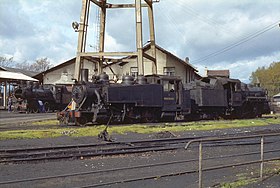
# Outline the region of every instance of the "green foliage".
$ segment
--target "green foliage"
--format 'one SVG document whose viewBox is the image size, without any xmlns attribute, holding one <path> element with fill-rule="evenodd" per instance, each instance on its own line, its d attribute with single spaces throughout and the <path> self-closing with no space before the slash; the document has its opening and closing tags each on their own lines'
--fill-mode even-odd
<svg viewBox="0 0 280 188">
<path fill-rule="evenodd" d="M 257 182 L 258 179 L 256 178 L 241 178 L 236 181 L 231 183 L 226 183 L 222 184 L 221 188 L 236 188 L 241 187 Z"/>
<path fill-rule="evenodd" d="M 256 177 L 251 177 L 252 174 L 251 175 L 247 173 L 242 173 L 244 174 L 237 174 L 238 179 L 236 181 L 232 182 L 221 183 L 220 186 L 222 188 L 237 188 L 252 184 L 250 187 L 253 187 L 254 183 L 260 182 L 261 181 L 260 178 Z M 278 175 L 280 172 L 280 161 L 279 160 L 275 161 L 271 161 L 265 164 L 266 168 L 263 172 L 263 176 L 265 176 L 270 177 L 274 175 Z M 257 174 L 260 172 L 250 172 L 253 173 L 253 174 Z"/>
<path fill-rule="evenodd" d="M 262 87 L 266 88 L 268 90 L 269 96 L 272 96 L 280 92 L 280 62 L 273 62 L 270 66 L 266 68 L 264 67 L 260 67 L 254 72 L 252 74 L 250 79 L 252 84 L 260 82 L 258 83 L 260 83 Z"/>
</svg>

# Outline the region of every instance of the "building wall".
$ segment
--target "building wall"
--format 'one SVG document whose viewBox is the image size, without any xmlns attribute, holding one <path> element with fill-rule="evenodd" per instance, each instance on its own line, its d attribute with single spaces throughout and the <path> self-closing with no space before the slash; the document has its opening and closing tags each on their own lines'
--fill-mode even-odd
<svg viewBox="0 0 280 188">
<path fill-rule="evenodd" d="M 165 67 L 175 67 L 175 75 L 181 77 L 183 83 L 189 82 L 195 79 L 195 74 L 194 69 L 183 62 L 179 60 L 170 54 L 162 52 L 164 51 L 157 49 L 156 48 L 157 66 L 157 73 L 163 76 Z M 73 82 L 72 78 L 74 77 L 75 61 L 73 59 L 73 63 L 69 63 L 63 67 L 59 69 L 57 69 L 45 74 L 43 77 L 43 83 L 46 84 L 55 84 L 53 83 L 62 84 L 72 84 Z M 123 75 L 131 74 L 131 67 L 137 67 L 137 63 L 136 58 L 130 58 L 132 59 L 127 59 L 128 63 L 122 63 L 121 65 L 117 63 L 108 67 L 104 68 L 103 72 L 106 72 L 111 80 L 116 80 L 114 73 L 120 81 Z M 95 63 L 85 60 L 84 61 L 84 68 L 89 69 L 89 80 L 90 82 L 95 74 L 94 69 L 95 71 L 97 66 Z M 144 58 L 144 75 L 152 75 L 152 61 L 148 60 L 149 59 Z M 151 56 L 151 49 L 145 52 Z"/>
<path fill-rule="evenodd" d="M 75 61 L 73 61 L 73 63 L 66 65 L 59 69 L 54 70 L 43 75 L 43 83 L 46 84 L 72 84 L 73 82 L 75 66 Z M 96 67 L 95 63 L 92 62 L 87 60 L 84 60 L 84 67 L 85 69 L 89 69 L 89 80 L 92 80 L 92 76 L 94 75 L 95 65 Z"/>
</svg>

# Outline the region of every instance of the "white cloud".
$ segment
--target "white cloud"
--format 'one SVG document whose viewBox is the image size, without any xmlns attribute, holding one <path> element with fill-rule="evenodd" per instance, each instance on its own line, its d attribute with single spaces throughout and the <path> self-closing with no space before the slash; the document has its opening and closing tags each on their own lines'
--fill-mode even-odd
<svg viewBox="0 0 280 188">
<path fill-rule="evenodd" d="M 221 70 L 228 69 L 230 70 L 230 74 L 232 78 L 237 78 L 244 82 L 249 83 L 249 80 L 252 72 L 254 72 L 257 68 L 262 67 L 267 67 L 273 62 L 280 61 L 280 51 L 273 53 L 268 56 L 260 56 L 255 58 L 237 61 L 235 62 L 221 62 L 213 64 L 209 66 L 207 66 L 207 69 L 212 70 Z M 198 68 L 200 75 L 205 76 L 205 69 L 206 67 L 202 65 L 199 65 Z"/>
<path fill-rule="evenodd" d="M 212 68 L 229 68 L 233 76 L 247 82 L 250 75 L 257 67 L 269 64 L 275 61 L 279 61 L 280 28 L 276 27 L 249 41 L 235 47 L 203 61 L 195 61 L 237 42 L 246 36 L 251 35 L 273 23 L 280 20 L 280 14 L 279 10 L 280 0 L 270 0 L 269 3 L 261 0 L 245 0 L 241 1 L 231 0 L 226 1 L 222 0 L 209 1 L 201 0 L 179 0 L 175 2 L 171 0 L 163 0 L 154 4 L 156 41 L 160 46 L 182 58 L 189 57 L 194 66 L 203 72 L 205 67 Z M 73 32 L 71 22 L 80 20 L 81 0 L 75 0 L 46 0 L 42 1 L 32 0 L 1 0 L 0 7 L 0 56 L 14 56 L 15 60 L 21 62 L 25 60 L 33 61 L 41 57 L 48 57 L 54 65 L 74 57 L 76 53 L 78 33 Z M 133 10 L 123 9 L 121 10 L 108 10 L 105 43 L 105 51 L 135 51 L 135 18 Z M 89 30 L 90 34 L 88 38 L 87 49 L 92 50 L 88 45 L 96 45 L 95 25 L 96 21 L 96 8 L 92 8 L 91 17 L 89 21 Z M 149 34 L 147 27 L 144 27 L 144 44 L 148 39 Z M 146 11 L 143 11 L 143 25 L 148 26 Z"/>
</svg>

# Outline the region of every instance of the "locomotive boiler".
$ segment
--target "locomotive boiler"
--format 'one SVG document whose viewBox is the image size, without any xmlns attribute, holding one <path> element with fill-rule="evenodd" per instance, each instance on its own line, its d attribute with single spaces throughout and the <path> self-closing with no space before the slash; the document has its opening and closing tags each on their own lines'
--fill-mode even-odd
<svg viewBox="0 0 280 188">
<path fill-rule="evenodd" d="M 40 107 L 39 102 L 40 101 L 43 103 L 45 111 L 48 112 L 48 111 L 63 110 L 71 100 L 71 91 L 68 90 L 65 85 L 38 85 L 37 83 L 33 84 L 33 82 L 27 82 L 27 86 L 23 84 L 18 87 L 20 88 L 15 89 L 14 94 L 18 101 L 25 101 L 26 103 L 26 108 L 27 112 L 39 112 Z"/>
</svg>

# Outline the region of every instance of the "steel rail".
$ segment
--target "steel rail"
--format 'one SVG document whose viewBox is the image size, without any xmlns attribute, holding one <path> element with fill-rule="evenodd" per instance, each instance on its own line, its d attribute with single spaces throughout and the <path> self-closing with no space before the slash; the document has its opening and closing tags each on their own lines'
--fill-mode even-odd
<svg viewBox="0 0 280 188">
<path fill-rule="evenodd" d="M 173 150 L 181 148 L 179 144 L 185 144 L 185 139 L 181 142 L 177 142 L 173 143 L 174 139 L 164 140 L 160 140 L 169 145 L 169 147 L 164 146 L 166 145 L 161 145 L 157 143 L 153 143 L 153 145 L 142 145 L 143 143 L 139 146 L 135 146 L 135 144 L 132 144 L 133 147 L 129 147 L 103 148 L 97 148 L 85 150 L 77 150 L 83 147 L 73 147 L 73 149 L 78 149 L 75 151 L 69 151 L 68 147 L 55 147 L 59 149 L 63 149 L 65 150 L 33 153 L 13 154 L 1 154 L 0 157 L 5 159 L 0 161 L 0 163 L 19 162 L 37 161 L 44 160 L 67 159 L 71 159 L 83 157 L 103 156 L 110 155 L 115 155 L 126 154 L 155 151 L 160 151 Z M 113 144 L 107 145 L 109 144 L 101 145 L 106 146 L 117 145 Z M 256 143 L 246 143 L 246 145 L 251 145 Z M 31 151 L 36 151 L 36 148 L 31 148 Z M 230 145 L 237 145 L 237 143 L 231 143 Z M 39 152 L 40 151 L 46 148 L 40 148 L 39 148 Z M 19 151 L 26 151 L 24 148 Z M 84 147 L 88 147 L 88 145 L 83 145 Z M 147 140 L 149 141 L 144 142 L 151 142 L 151 140 Z M 126 145 L 131 146 L 131 143 Z M 170 143 L 166 141 L 173 141 Z M 16 152 L 13 149 L 12 152 Z M 133 142 L 138 143 L 139 141 Z M 171 145 L 176 145 L 172 147 Z M 175 139 L 175 141 L 177 140 L 179 139 Z M 221 146 L 225 146 L 224 144 Z M 241 144 L 244 145 L 244 143 Z"/>
<path fill-rule="evenodd" d="M 53 160 L 66 159 L 77 159 L 82 157 L 84 158 L 97 156 L 118 155 L 126 154 L 139 153 L 159 151 L 163 151 L 181 149 L 180 143 L 179 143 L 175 146 L 168 146 L 170 147 L 160 145 L 158 146 L 139 146 L 130 148 L 124 147 L 126 148 L 117 148 L 85 150 L 78 150 L 74 152 L 72 151 L 58 151 L 46 153 L 35 153 L 25 154 L 7 155 L 3 155 L 0 157 L 5 159 L 0 160 L 0 164 L 1 163 L 24 162 Z M 250 145 L 254 144 L 256 143 L 252 143 Z"/>
<path fill-rule="evenodd" d="M 43 150 L 62 149 L 74 148 L 91 147 L 99 147 L 111 145 L 130 145 L 132 146 L 136 144 L 154 143 L 161 142 L 180 141 L 186 141 L 198 138 L 207 138 L 205 137 L 184 137 L 180 138 L 171 138 L 159 139 L 141 140 L 132 141 L 122 142 L 111 142 L 95 144 L 84 144 L 72 145 L 68 145 L 45 147 L 41 147 L 23 148 L 3 149 L 0 149 L 0 153 L 13 152 L 26 151 L 39 150 Z"/>
<path fill-rule="evenodd" d="M 241 140 L 255 138 L 260 138 L 260 160 L 256 163 L 260 163 L 260 178 L 262 181 L 263 177 L 263 168 L 265 160 L 264 159 L 264 138 L 269 137 L 274 137 L 278 136 L 279 139 L 280 133 L 275 133 L 273 134 L 265 134 L 257 135 L 243 136 L 239 136 L 224 138 L 213 138 L 197 139 L 190 141 L 186 144 L 185 149 L 187 150 L 191 144 L 196 143 L 196 142 L 199 143 L 199 154 L 198 158 L 199 158 L 198 170 L 199 180 L 198 179 L 199 184 L 198 187 L 201 188 L 202 188 L 202 173 L 204 170 L 202 167 L 202 159 L 203 161 L 202 154 L 202 144 L 205 143 L 212 141 L 210 142 L 224 141 Z M 247 164 L 254 164 L 254 161 L 246 163 Z"/>
<path fill-rule="evenodd" d="M 195 159 L 190 159 L 188 160 L 181 160 L 168 162 L 162 163 L 158 163 L 143 165 L 141 165 L 126 167 L 115 168 L 102 170 L 92 171 L 76 173 L 66 174 L 59 175 L 53 176 L 46 176 L 42 177 L 32 178 L 17 180 L 13 180 L 0 182 L 0 185 L 5 184 L 9 184 L 26 182 L 31 181 L 36 181 L 49 179 L 62 178 L 74 176 L 80 176 L 84 175 L 101 173 L 119 171 L 133 169 L 143 168 L 154 167 L 159 166 L 176 164 L 192 162 L 196 162 L 199 160 Z M 260 152 L 248 152 L 246 153 L 229 155 L 225 155 L 217 157 L 209 157 L 204 159 L 204 160 L 208 160 L 219 159 L 235 157 L 240 156 L 245 156 L 258 154 Z M 265 151 L 265 153 L 278 152 L 280 151 L 280 149 L 276 149 L 278 150 L 269 150 Z"/>
<path fill-rule="evenodd" d="M 73 158 L 77 158 L 84 157 L 82 158 L 98 156 L 115 155 L 127 154 L 138 153 L 150 152 L 157 151 L 176 150 L 174 149 L 183 148 L 181 147 L 161 147 L 155 146 L 157 147 L 149 147 L 151 148 L 142 147 L 142 149 L 136 148 L 126 148 L 126 150 L 123 149 L 123 148 L 118 151 L 108 151 L 96 153 L 75 154 L 71 155 L 63 156 L 56 156 L 33 158 L 14 159 L 0 160 L 0 163 L 22 162 L 33 161 L 48 160 Z"/>
<path fill-rule="evenodd" d="M 184 171 L 182 172 L 165 174 L 152 176 L 143 177 L 139 178 L 135 178 L 123 180 L 119 180 L 115 181 L 107 182 L 99 184 L 95 184 L 83 186 L 78 187 L 81 188 L 97 187 L 111 185 L 121 183 L 127 183 L 137 181 L 141 181 L 145 180 L 156 179 L 164 177 L 177 176 L 186 174 L 197 173 L 197 170 L 190 170 L 188 171 Z M 221 166 L 217 166 L 213 167 L 205 168 L 204 171 L 209 171 L 221 169 L 225 168 L 229 168 L 233 166 L 242 166 L 252 164 L 260 163 L 262 161 L 260 160 L 256 160 L 254 161 L 243 163 L 238 163 L 226 165 Z M 262 160 L 265 162 L 280 160 L 280 157 L 276 158 L 270 158 L 272 159 Z"/>
<path fill-rule="evenodd" d="M 191 144 L 195 142 L 200 142 L 215 141 L 215 142 L 217 141 L 221 141 L 236 140 L 240 140 L 250 138 L 257 138 L 262 136 L 267 137 L 280 136 L 280 133 L 272 133 L 270 134 L 255 135 L 243 136 L 227 137 L 222 137 L 224 138 L 218 137 L 211 137 L 213 138 L 207 137 L 209 138 L 195 139 L 190 141 L 186 144 L 185 149 L 188 149 Z"/>
</svg>

